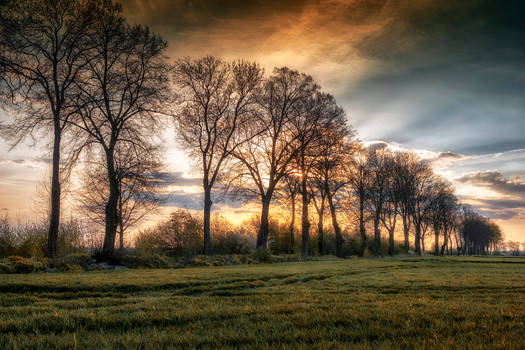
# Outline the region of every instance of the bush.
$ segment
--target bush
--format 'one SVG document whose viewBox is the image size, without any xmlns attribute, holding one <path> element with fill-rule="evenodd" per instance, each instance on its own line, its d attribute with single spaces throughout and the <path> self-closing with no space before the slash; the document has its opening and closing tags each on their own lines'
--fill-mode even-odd
<svg viewBox="0 0 525 350">
<path fill-rule="evenodd" d="M 244 233 L 239 229 L 228 231 L 227 232 L 213 231 L 212 242 L 212 252 L 219 254 L 248 254 L 253 248 L 254 243 L 249 236 Z"/>
<path fill-rule="evenodd" d="M 95 261 L 91 255 L 84 253 L 78 253 L 76 254 L 71 254 L 64 257 L 64 261 L 71 265 L 76 265 L 80 266 L 85 269 L 87 267 L 95 262 Z"/>
<path fill-rule="evenodd" d="M 257 248 L 252 255 L 253 258 L 256 262 L 261 263 L 270 263 L 272 258 L 270 251 L 264 248 Z"/>
<path fill-rule="evenodd" d="M 163 250 L 167 251 L 171 256 L 193 256 L 201 253 L 203 249 L 202 226 L 201 220 L 198 216 L 192 215 L 188 210 L 178 210 L 172 213 L 168 221 L 159 224 L 149 229 L 144 230 L 138 233 L 135 240 L 135 246 L 138 251 L 146 254 L 154 251 Z"/>
<path fill-rule="evenodd" d="M 170 263 L 167 257 L 156 254 L 150 254 L 152 255 L 144 254 L 138 254 L 136 255 L 125 255 L 121 257 L 120 264 L 129 268 L 173 268 L 174 264 Z"/>
<path fill-rule="evenodd" d="M 45 267 L 50 269 L 54 269 L 54 270 L 63 272 L 72 271 L 82 271 L 83 267 L 77 264 L 71 264 L 65 261 L 64 259 L 57 258 L 55 259 L 50 259 L 45 262 Z"/>
<path fill-rule="evenodd" d="M 45 254 L 47 244 L 48 228 L 48 223 L 45 221 L 20 225 L 10 225 L 7 216 L 0 219 L 0 258 L 4 258 L 10 256 L 15 256 L 39 258 L 43 258 Z M 62 254 L 67 254 L 80 252 L 86 249 L 82 246 L 83 233 L 79 224 L 75 219 L 61 224 L 59 229 L 58 244 L 58 251 Z"/>
<path fill-rule="evenodd" d="M 7 258 L 10 263 L 11 263 L 12 269 L 14 273 L 30 273 L 30 272 L 42 270 L 43 266 L 42 264 L 36 264 L 32 261 L 23 257 L 17 256 L 11 256 Z"/>
<path fill-rule="evenodd" d="M 192 260 L 191 260 L 189 264 L 193 266 L 210 266 L 213 265 L 204 258 L 200 258 L 196 257 Z"/>
</svg>

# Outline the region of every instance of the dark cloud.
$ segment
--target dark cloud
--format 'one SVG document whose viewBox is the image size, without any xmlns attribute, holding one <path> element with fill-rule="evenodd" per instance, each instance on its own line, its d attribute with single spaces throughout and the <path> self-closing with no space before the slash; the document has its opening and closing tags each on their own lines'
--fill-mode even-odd
<svg viewBox="0 0 525 350">
<path fill-rule="evenodd" d="M 525 183 L 518 180 L 513 180 L 506 178 L 500 171 L 485 171 L 466 174 L 454 180 L 458 182 L 486 188 L 494 191 L 500 195 L 500 198 L 478 198 L 471 196 L 465 199 L 472 203 L 482 214 L 494 219 L 502 219 L 507 220 L 522 215 L 525 209 Z"/>
<path fill-rule="evenodd" d="M 466 174 L 456 179 L 457 182 L 470 184 L 476 186 L 484 186 L 501 194 L 508 195 L 525 196 L 525 182 L 521 182 L 520 180 L 512 180 L 505 178 L 501 172 L 497 171 L 483 171 L 479 172 Z M 520 206 L 525 207 L 525 199 Z"/>
<path fill-rule="evenodd" d="M 459 159 L 463 158 L 463 156 L 459 154 L 452 152 L 441 152 L 437 155 L 436 159 Z"/>
<path fill-rule="evenodd" d="M 382 150 L 386 149 L 390 146 L 387 142 L 381 141 L 376 141 L 369 143 L 366 148 L 371 151 L 378 150 Z"/>
<path fill-rule="evenodd" d="M 480 214 L 492 219 L 509 220 L 514 218 L 518 216 L 520 216 L 520 212 L 515 210 L 488 210 L 482 207 L 475 206 L 474 205 L 480 213 Z"/>
<path fill-rule="evenodd" d="M 363 57 L 378 62 L 379 66 L 344 96 L 348 103 L 349 110 L 354 109 L 358 114 L 357 126 L 363 129 L 370 124 L 375 126 L 376 137 L 404 143 L 410 146 L 436 149 L 451 148 L 456 152 L 475 154 L 491 153 L 525 147 L 525 141 L 520 130 L 525 130 L 525 65 L 525 22 L 520 18 L 525 9 L 525 1 L 467 0 L 463 1 L 413 0 L 392 2 L 385 11 L 391 18 L 381 29 L 370 33 L 356 46 Z"/>
<path fill-rule="evenodd" d="M 171 185 L 188 186 L 197 186 L 202 185 L 202 179 L 198 178 L 189 178 L 185 177 L 183 172 L 168 172 L 159 174 L 163 181 L 165 186 Z"/>
<path fill-rule="evenodd" d="M 525 208 L 525 199 L 518 200 L 508 199 L 485 199 L 479 200 L 482 204 L 481 206 L 484 208 L 497 210 L 514 209 L 521 209 Z"/>
<path fill-rule="evenodd" d="M 198 193 L 197 194 L 193 193 L 173 192 L 168 194 L 164 195 L 162 206 L 167 207 L 176 207 L 185 209 L 196 210 L 203 210 L 202 199 L 202 194 Z"/>
</svg>

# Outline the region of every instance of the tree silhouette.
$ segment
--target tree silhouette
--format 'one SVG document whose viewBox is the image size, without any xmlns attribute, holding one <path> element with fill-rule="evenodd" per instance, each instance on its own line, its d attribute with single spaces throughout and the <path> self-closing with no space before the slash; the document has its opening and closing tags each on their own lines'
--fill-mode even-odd
<svg viewBox="0 0 525 350">
<path fill-rule="evenodd" d="M 117 151 L 128 145 L 145 150 L 150 146 L 150 141 L 158 129 L 158 112 L 163 111 L 165 103 L 169 102 L 167 68 L 163 54 L 167 44 L 158 36 L 151 33 L 147 27 L 139 26 L 128 26 L 121 14 L 121 6 L 110 3 L 99 13 L 94 29 L 89 38 L 89 45 L 94 48 L 84 55 L 86 62 L 81 81 L 75 84 L 78 94 L 74 104 L 81 119 L 73 124 L 87 135 L 86 142 L 90 148 L 98 146 L 98 150 L 105 156 L 109 194 L 105 207 L 105 233 L 103 249 L 104 254 L 109 255 L 113 253 L 119 220 L 118 211 L 120 191 L 119 175 L 116 169 Z"/>
<path fill-rule="evenodd" d="M 292 121 L 303 113 L 306 101 L 319 89 L 311 77 L 285 67 L 275 69 L 272 76 L 265 81 L 259 99 L 259 111 L 250 123 L 252 133 L 255 129 L 257 136 L 242 144 L 233 154 L 238 161 L 232 183 L 236 183 L 237 187 L 256 195 L 262 202 L 260 227 L 257 236 L 257 248 L 266 248 L 269 230 L 269 213 L 271 201 L 279 183 L 291 170 L 291 165 L 300 150 L 297 146 L 297 140 L 302 135 L 296 132 Z"/>
<path fill-rule="evenodd" d="M 70 102 L 75 84 L 85 66 L 84 54 L 91 49 L 88 38 L 93 29 L 93 24 L 98 12 L 98 1 L 47 0 L 33 0 L 21 1 L 9 0 L 0 3 L 0 91 L 4 105 L 11 108 L 12 124 L 3 127 L 4 135 L 12 141 L 14 146 L 30 135 L 35 137 L 38 130 L 52 130 L 53 136 L 50 221 L 46 254 L 50 257 L 54 257 L 58 254 L 57 247 L 58 232 L 60 220 L 60 179 L 61 143 L 69 121 L 73 114 Z"/>
<path fill-rule="evenodd" d="M 257 64 L 239 61 L 229 64 L 212 56 L 206 56 L 197 60 L 183 59 L 176 62 L 174 69 L 174 80 L 181 89 L 182 103 L 180 110 L 175 116 L 180 142 L 193 158 L 199 160 L 203 180 L 204 200 L 204 251 L 205 255 L 211 255 L 210 219 L 212 202 L 211 193 L 213 187 L 223 171 L 233 152 L 243 143 L 254 137 L 256 131 L 251 129 L 249 123 L 253 119 L 255 98 L 261 83 L 263 71 Z M 243 132 L 238 131 L 243 128 Z"/>
</svg>

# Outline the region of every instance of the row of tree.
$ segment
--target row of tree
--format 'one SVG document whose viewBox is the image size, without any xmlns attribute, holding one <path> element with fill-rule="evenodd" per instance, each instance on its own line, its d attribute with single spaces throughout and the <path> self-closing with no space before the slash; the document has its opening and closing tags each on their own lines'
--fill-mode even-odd
<svg viewBox="0 0 525 350">
<path fill-rule="evenodd" d="M 261 210 L 256 247 L 265 249 L 268 243 L 270 206 L 276 200 L 289 199 L 291 208 L 290 249 L 294 248 L 296 203 L 301 203 L 301 250 L 304 257 L 308 255 L 312 204 L 318 216 L 319 252 L 323 254 L 323 235 L 325 211 L 329 211 L 336 242 L 336 254 L 342 257 L 343 237 L 339 219 L 342 213 L 355 216 L 364 249 L 367 240 L 366 222 L 373 221 L 373 253 L 378 255 L 382 229 L 387 229 L 392 255 L 397 221 L 401 219 L 406 251 L 410 249 L 409 234 L 412 226 L 415 232 L 414 250 L 419 253 L 428 227 L 432 225 L 435 235 L 435 253 L 439 254 L 452 245 L 452 232 L 458 232 L 458 204 L 450 183 L 432 173 L 430 165 L 409 153 L 394 153 L 375 147 L 364 148 L 355 138 L 344 111 L 330 94 L 324 93 L 311 76 L 286 68 L 276 68 L 268 77 L 257 63 L 242 61 L 226 62 L 210 55 L 197 60 L 181 59 L 170 65 L 165 56 L 166 42 L 143 26 L 131 26 L 123 19 L 121 6 L 110 0 L 10 0 L 0 4 L 0 89 L 3 105 L 14 119 L 2 127 L 3 133 L 16 144 L 28 135 L 37 136 L 38 131 L 53 131 L 53 161 L 48 256 L 56 256 L 60 211 L 61 181 L 79 160 L 88 165 L 84 170 L 84 193 L 79 199 L 95 221 L 103 222 L 105 229 L 103 249 L 106 254 L 114 252 L 117 230 L 120 234 L 122 248 L 124 227 L 133 224 L 158 203 L 157 190 L 163 183 L 158 134 L 167 116 L 173 117 L 180 143 L 196 162 L 202 175 L 203 197 L 203 249 L 205 254 L 212 255 L 210 220 L 214 195 L 224 194 L 248 201 L 260 200 Z M 487 249 L 495 240 L 490 234 L 472 235 L 464 233 L 456 243 L 457 248 L 472 253 Z"/>
<path fill-rule="evenodd" d="M 394 238 L 398 221 L 401 219 L 406 251 L 410 250 L 409 233 L 412 227 L 415 233 L 415 253 L 421 254 L 421 245 L 430 226 L 435 236 L 434 254 L 442 254 L 453 246 L 452 236 L 456 237 L 455 248 L 472 253 L 487 249 L 502 237 L 487 237 L 484 243 L 478 242 L 483 234 L 475 230 L 473 235 L 469 233 L 474 214 L 459 215 L 461 208 L 450 183 L 434 173 L 430 164 L 409 152 L 394 153 L 379 147 L 365 147 L 354 139 L 344 111 L 331 95 L 324 93 L 310 76 L 285 68 L 275 69 L 271 76 L 265 78 L 262 71 L 256 64 L 239 61 L 230 63 L 209 56 L 196 60 L 179 60 L 175 65 L 175 81 L 179 88 L 179 108 L 175 114 L 181 143 L 202 167 L 204 198 L 204 252 L 211 255 L 210 215 L 212 203 L 212 188 L 218 183 L 218 192 L 227 192 L 236 199 L 257 200 L 261 203 L 260 224 L 257 236 L 257 248 L 267 248 L 271 201 L 286 199 L 291 210 L 289 246 L 291 252 L 294 248 L 296 205 L 300 201 L 302 256 L 307 257 L 310 231 L 310 207 L 316 207 L 319 253 L 323 254 L 324 213 L 329 210 L 336 243 L 336 255 L 342 256 L 343 238 L 338 216 L 340 210 L 352 216 L 356 213 L 363 253 L 367 243 L 366 224 L 370 219 L 373 223 L 373 253 L 378 256 L 382 229 L 388 232 L 390 253 L 394 255 Z"/>
</svg>

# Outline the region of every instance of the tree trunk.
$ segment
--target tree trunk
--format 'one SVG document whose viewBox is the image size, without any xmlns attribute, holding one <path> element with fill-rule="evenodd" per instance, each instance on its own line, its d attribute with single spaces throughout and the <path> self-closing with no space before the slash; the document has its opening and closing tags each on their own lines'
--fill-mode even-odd
<svg viewBox="0 0 525 350">
<path fill-rule="evenodd" d="M 435 243 L 434 251 L 434 255 L 436 255 L 436 256 L 440 254 L 439 243 L 439 227 L 436 225 L 434 225 Z"/>
<path fill-rule="evenodd" d="M 321 209 L 318 214 L 319 214 L 318 223 L 318 247 L 319 253 L 320 255 L 324 255 L 324 212 L 323 208 L 321 208 Z M 325 204 L 321 203 L 322 207 L 323 205 Z"/>
<path fill-rule="evenodd" d="M 114 153 L 114 147 L 110 147 L 106 153 L 109 188 L 109 197 L 105 209 L 106 221 L 105 234 L 103 246 L 103 253 L 106 255 L 110 255 L 114 253 L 116 233 L 118 224 L 118 209 L 119 185 L 115 169 L 113 151 Z"/>
<path fill-rule="evenodd" d="M 362 243 L 361 249 L 360 256 L 364 256 L 364 254 L 366 247 L 366 240 L 367 240 L 365 228 L 364 217 L 364 199 L 360 198 L 359 214 L 359 218 L 360 232 Z"/>
<path fill-rule="evenodd" d="M 402 215 L 403 224 L 404 240 L 405 253 L 409 253 L 408 252 L 410 248 L 409 241 L 409 229 L 407 217 L 404 215 Z"/>
<path fill-rule="evenodd" d="M 303 175 L 301 185 L 302 207 L 302 215 L 301 219 L 302 233 L 302 258 L 305 259 L 308 255 L 309 234 L 310 224 L 308 216 L 308 189 L 305 175 Z"/>
<path fill-rule="evenodd" d="M 422 224 L 418 223 L 416 224 L 415 225 L 415 251 L 417 255 L 421 256 L 421 225 Z"/>
<path fill-rule="evenodd" d="M 120 188 L 119 193 L 119 211 L 118 215 L 119 227 L 119 249 L 122 253 L 124 250 L 124 241 L 123 236 L 124 232 L 123 217 L 123 210 L 122 195 L 122 191 Z"/>
<path fill-rule="evenodd" d="M 52 258 L 58 256 L 58 233 L 60 221 L 60 198 L 61 194 L 60 177 L 60 154 L 61 134 L 61 130 L 58 118 L 59 117 L 55 116 L 53 152 L 52 174 L 51 193 L 50 224 L 48 234 L 48 242 L 46 256 Z"/>
<path fill-rule="evenodd" d="M 374 218 L 374 238 L 373 253 L 375 257 L 379 256 L 380 245 L 380 241 L 381 235 L 379 227 L 380 221 L 380 216 L 379 212 L 377 212 Z"/>
<path fill-rule="evenodd" d="M 268 195 L 267 191 L 267 195 L 262 198 L 262 206 L 261 219 L 259 231 L 257 237 L 256 248 L 266 248 L 269 230 L 269 211 L 271 199 L 271 195 Z"/>
<path fill-rule="evenodd" d="M 440 255 L 443 256 L 446 248 L 447 248 L 448 251 L 448 231 L 445 225 L 444 230 L 444 240 L 443 244 L 441 248 Z"/>
<path fill-rule="evenodd" d="M 295 194 L 291 196 L 291 201 L 292 209 L 291 207 L 292 213 L 291 220 L 289 230 L 289 253 L 292 254 L 294 253 L 294 247 L 295 241 L 294 243 L 295 237 Z"/>
<path fill-rule="evenodd" d="M 210 231 L 211 209 L 212 204 L 211 195 L 211 187 L 207 186 L 204 186 L 204 211 L 203 226 L 204 234 L 203 239 L 204 245 L 203 249 L 206 256 L 212 256 L 211 236 Z"/>
<path fill-rule="evenodd" d="M 390 256 L 394 256 L 395 254 L 395 248 L 394 235 L 395 227 L 392 227 L 389 231 L 389 254 Z"/>
<path fill-rule="evenodd" d="M 335 205 L 334 205 L 332 196 L 328 190 L 327 193 L 327 197 L 331 214 L 333 228 L 334 228 L 336 244 L 336 255 L 341 258 L 343 257 L 343 240 L 340 227 L 337 220 L 337 215 Z"/>
</svg>

